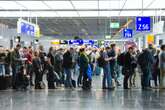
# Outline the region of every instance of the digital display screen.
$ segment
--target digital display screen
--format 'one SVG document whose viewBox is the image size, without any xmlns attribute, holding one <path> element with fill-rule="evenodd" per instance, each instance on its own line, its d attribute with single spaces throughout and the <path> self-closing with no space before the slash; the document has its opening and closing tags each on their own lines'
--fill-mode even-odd
<svg viewBox="0 0 165 110">
<path fill-rule="evenodd" d="M 31 36 L 35 36 L 35 27 L 34 26 L 24 22 L 21 22 L 21 33 L 26 34 Z"/>
<path fill-rule="evenodd" d="M 17 33 L 21 34 L 25 34 L 29 36 L 41 37 L 40 36 L 40 29 L 38 25 L 30 22 L 22 19 L 20 19 L 22 18 L 18 19 L 17 24 Z"/>
</svg>

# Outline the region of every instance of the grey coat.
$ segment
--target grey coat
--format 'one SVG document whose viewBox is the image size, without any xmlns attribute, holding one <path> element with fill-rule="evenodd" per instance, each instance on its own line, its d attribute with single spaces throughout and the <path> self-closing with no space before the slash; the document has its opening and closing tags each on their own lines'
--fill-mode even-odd
<svg viewBox="0 0 165 110">
<path fill-rule="evenodd" d="M 162 51 L 159 56 L 159 65 L 160 69 L 164 70 L 165 72 L 165 51 Z"/>
</svg>

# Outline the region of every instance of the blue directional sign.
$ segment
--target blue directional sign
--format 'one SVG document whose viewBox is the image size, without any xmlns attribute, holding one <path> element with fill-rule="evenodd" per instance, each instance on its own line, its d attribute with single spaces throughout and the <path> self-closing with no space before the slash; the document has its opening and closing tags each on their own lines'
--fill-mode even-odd
<svg viewBox="0 0 165 110">
<path fill-rule="evenodd" d="M 94 44 L 94 40 L 83 40 L 83 44 L 93 45 Z"/>
<path fill-rule="evenodd" d="M 21 22 L 21 33 L 33 36 L 35 35 L 35 27 L 34 26 L 24 22 Z"/>
<path fill-rule="evenodd" d="M 124 29 L 123 32 L 123 37 L 126 38 L 132 38 L 133 36 L 133 30 L 131 29 Z"/>
<path fill-rule="evenodd" d="M 136 17 L 136 31 L 150 31 L 151 21 L 150 17 Z"/>
<path fill-rule="evenodd" d="M 82 45 L 83 44 L 83 40 L 69 40 L 69 44 L 78 45 Z"/>
</svg>

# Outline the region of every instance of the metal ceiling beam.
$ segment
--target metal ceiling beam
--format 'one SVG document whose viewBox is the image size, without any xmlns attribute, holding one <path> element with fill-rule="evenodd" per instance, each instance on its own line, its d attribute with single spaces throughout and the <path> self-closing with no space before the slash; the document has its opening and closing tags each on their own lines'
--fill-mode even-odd
<svg viewBox="0 0 165 110">
<path fill-rule="evenodd" d="M 145 8 L 147 8 L 151 6 L 156 0 L 152 0 Z M 140 12 L 139 15 L 143 14 L 143 12 Z M 144 9 L 144 5 L 142 8 Z M 143 3 L 142 4 L 143 6 Z M 158 10 L 158 9 L 157 8 L 157 10 Z M 144 11 L 144 10 L 143 9 L 143 11 Z"/>
<path fill-rule="evenodd" d="M 75 9 L 20 9 L 22 10 L 18 9 L 0 9 L 0 11 L 9 11 L 7 12 L 11 11 L 12 12 L 17 11 L 21 12 L 19 11 L 32 11 L 30 12 L 35 11 L 33 12 L 42 11 L 75 11 Z M 137 8 L 139 9 L 76 9 L 76 11 L 122 11 L 120 10 L 125 11 L 141 11 L 141 8 Z M 143 11 L 151 11 L 160 10 L 161 9 L 160 8 L 144 8 Z M 162 11 L 163 9 L 165 12 L 165 8 L 161 8 Z"/>
<path fill-rule="evenodd" d="M 4 1 L 71 1 L 69 0 L 2 0 Z M 90 1 L 88 0 L 71 0 L 74 1 Z M 112 1 L 123 1 L 121 0 L 109 0 Z M 89 0 L 92 1 L 98 1 L 96 0 Z M 102 1 L 108 1 L 106 0 L 99 0 Z M 1 0 L 0 0 L 0 1 L 1 1 Z"/>
<path fill-rule="evenodd" d="M 127 2 L 127 0 L 125 0 L 123 5 L 122 6 L 122 7 L 118 15 L 120 15 L 124 8 Z"/>
</svg>

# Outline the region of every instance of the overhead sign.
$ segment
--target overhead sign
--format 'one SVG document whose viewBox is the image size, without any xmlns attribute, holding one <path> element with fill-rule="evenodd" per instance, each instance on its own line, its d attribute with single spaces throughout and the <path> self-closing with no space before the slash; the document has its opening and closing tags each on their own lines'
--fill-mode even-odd
<svg viewBox="0 0 165 110">
<path fill-rule="evenodd" d="M 40 29 L 38 25 L 36 25 L 35 28 L 35 37 L 39 37 L 38 38 L 41 36 L 40 33 Z"/>
<path fill-rule="evenodd" d="M 69 40 L 69 44 L 78 45 L 82 45 L 83 44 L 83 40 Z"/>
<path fill-rule="evenodd" d="M 119 28 L 120 26 L 119 22 L 111 22 L 110 24 L 110 28 Z"/>
<path fill-rule="evenodd" d="M 147 34 L 147 43 L 149 44 L 153 44 L 154 42 L 154 35 L 153 34 L 149 34 L 148 36 Z"/>
<path fill-rule="evenodd" d="M 94 45 L 95 41 L 93 40 L 82 40 L 78 39 L 80 40 L 71 40 L 67 41 L 70 43 L 68 44 L 75 45 L 81 45 L 85 44 L 90 45 Z"/>
<path fill-rule="evenodd" d="M 131 29 L 124 29 L 123 32 L 123 37 L 126 38 L 132 38 L 133 36 L 133 30 Z"/>
<path fill-rule="evenodd" d="M 164 33 L 164 21 L 160 21 L 158 22 L 153 24 L 153 34 L 160 34 Z"/>
<path fill-rule="evenodd" d="M 150 31 L 151 23 L 151 18 L 149 17 L 136 17 L 136 31 Z"/>
<path fill-rule="evenodd" d="M 107 39 L 111 39 L 111 35 L 106 35 L 105 38 Z"/>
<path fill-rule="evenodd" d="M 53 45 L 55 45 L 60 44 L 60 40 L 52 40 L 51 43 Z"/>
<path fill-rule="evenodd" d="M 38 25 L 34 24 L 22 19 L 19 19 L 17 22 L 17 33 L 24 34 L 31 36 L 34 36 L 39 37 L 40 35 L 40 29 Z"/>
<path fill-rule="evenodd" d="M 83 40 L 83 44 L 94 45 L 94 40 Z"/>
<path fill-rule="evenodd" d="M 66 40 L 60 40 L 60 44 L 68 44 L 68 41 Z"/>
</svg>

